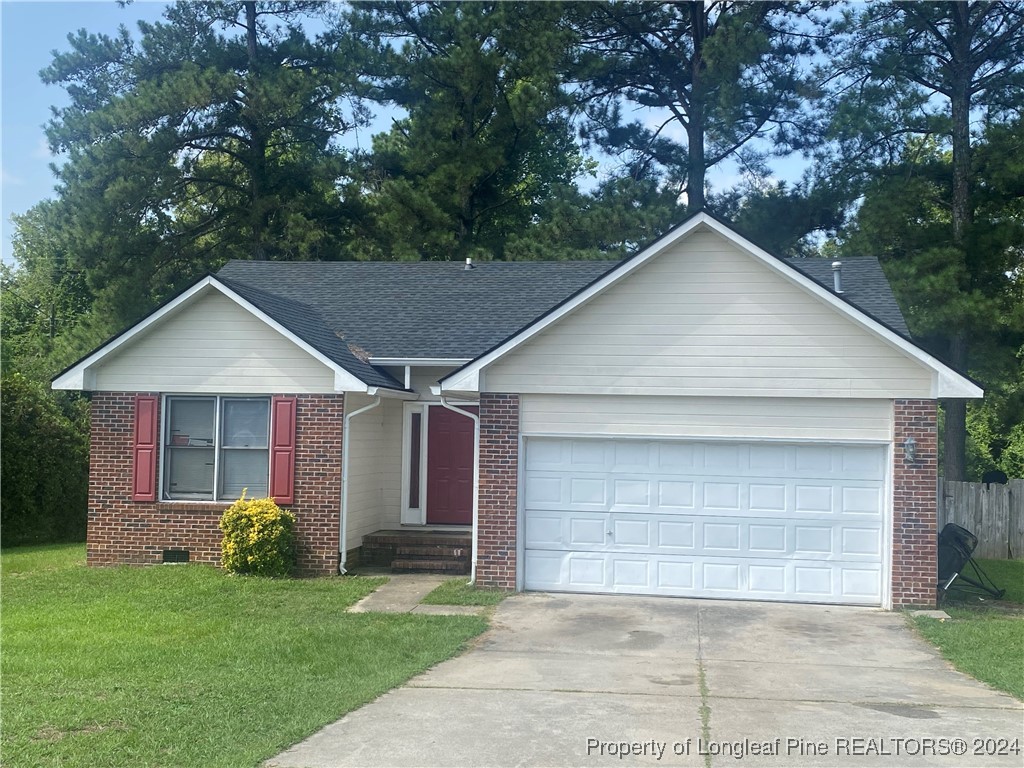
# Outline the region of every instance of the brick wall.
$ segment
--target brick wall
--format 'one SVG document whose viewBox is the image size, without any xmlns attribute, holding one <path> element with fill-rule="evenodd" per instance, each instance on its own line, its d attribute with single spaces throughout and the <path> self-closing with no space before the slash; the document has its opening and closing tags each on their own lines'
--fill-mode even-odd
<svg viewBox="0 0 1024 768">
<path fill-rule="evenodd" d="M 937 406 L 934 400 L 896 400 L 894 404 L 893 507 L 892 592 L 893 608 L 913 606 L 935 607 L 937 599 Z M 909 435 L 916 441 L 917 460 L 912 464 L 906 461 L 903 443 Z"/>
<path fill-rule="evenodd" d="M 192 561 L 220 564 L 219 518 L 228 503 L 169 502 L 153 503 L 132 501 L 133 393 L 95 393 L 92 398 L 89 509 L 88 514 L 87 559 L 88 565 L 149 564 L 162 562 L 162 549 L 189 549 Z M 337 572 L 341 465 L 344 395 L 299 395 L 297 406 L 295 474 L 295 503 L 288 506 L 296 517 L 299 575 L 325 575 Z"/>
<path fill-rule="evenodd" d="M 482 586 L 515 589 L 516 569 L 516 551 L 519 427 L 519 395 L 480 393 L 480 442 L 478 543 L 476 574 L 477 583 Z"/>
</svg>

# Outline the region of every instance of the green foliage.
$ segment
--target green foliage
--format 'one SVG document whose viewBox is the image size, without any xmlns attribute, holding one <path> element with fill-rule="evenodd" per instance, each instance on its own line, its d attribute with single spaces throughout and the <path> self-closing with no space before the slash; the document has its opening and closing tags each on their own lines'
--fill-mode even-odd
<svg viewBox="0 0 1024 768">
<path fill-rule="evenodd" d="M 20 544 L 84 540 L 87 519 L 89 452 L 87 407 L 81 398 L 57 394 L 17 373 L 9 373 L 0 378 L 0 429 L 4 447 L 0 454 L 0 526 L 5 547 Z"/>
<path fill-rule="evenodd" d="M 630 1 L 586 3 L 576 6 L 576 21 L 581 39 L 576 77 L 580 84 L 579 94 L 589 116 L 583 136 L 624 161 L 629 176 L 662 178 L 677 195 L 685 190 L 691 211 L 705 206 L 705 172 L 730 157 L 747 166 L 757 165 L 765 153 L 754 151 L 754 139 L 769 139 L 778 153 L 797 143 L 805 83 L 803 69 L 816 21 L 810 3 L 655 3 Z M 629 122 L 625 115 L 638 110 L 644 117 Z"/>
<path fill-rule="evenodd" d="M 1024 420 L 1024 358 L 1024 275 L 1019 244 L 1024 241 L 1024 214 L 1017 180 L 1005 171 L 1024 146 L 1024 122 L 989 128 L 976 147 L 974 158 L 976 192 L 972 222 L 965 232 L 966 258 L 953 244 L 953 224 L 948 205 L 952 182 L 951 156 L 933 140 L 909 142 L 900 163 L 892 165 L 869 185 L 861 207 L 843 234 L 837 255 L 878 255 L 915 337 L 940 358 L 950 358 L 950 329 L 962 328 L 970 338 L 966 368 L 987 389 L 984 402 L 970 404 L 966 413 L 965 479 L 979 480 L 984 471 L 998 467 L 1012 476 L 1021 476 L 1021 424 Z"/>
<path fill-rule="evenodd" d="M 294 532 L 295 516 L 289 511 L 283 510 L 270 498 L 246 499 L 244 490 L 242 496 L 225 511 L 220 519 L 219 526 L 224 535 L 222 541 L 222 563 L 227 570 L 234 573 L 273 577 L 287 576 L 294 570 L 296 557 Z"/>
<path fill-rule="evenodd" d="M 635 180 L 627 177 L 607 180 L 590 193 L 583 194 L 571 186 L 558 189 L 544 204 L 538 221 L 531 228 L 509 235 L 504 257 L 509 260 L 562 260 L 624 257 L 654 240 L 683 218 L 685 212 L 674 193 L 650 179 Z"/>
<path fill-rule="evenodd" d="M 827 166 L 832 174 L 844 178 L 863 174 L 873 161 L 905 165 L 921 137 L 941 137 L 941 149 L 950 151 L 949 182 L 936 185 L 942 192 L 935 212 L 949 217 L 947 242 L 919 252 L 914 269 L 932 303 L 924 317 L 946 319 L 936 329 L 951 364 L 964 370 L 970 363 L 973 330 L 994 291 L 988 283 L 1000 281 L 1000 272 L 990 270 L 988 261 L 998 248 L 981 248 L 982 262 L 976 258 L 978 241 L 986 238 L 975 220 L 981 187 L 974 172 L 972 116 L 984 113 L 988 126 L 1020 117 L 1019 94 L 1024 83 L 1024 7 L 1016 3 L 919 2 L 911 3 L 874 3 L 847 14 L 833 27 L 832 42 L 838 63 L 829 66 L 843 75 L 829 88 L 826 132 L 836 151 Z M 963 480 L 966 475 L 966 405 L 953 399 L 945 404 L 943 473 L 949 479 Z M 936 223 L 942 216 L 933 214 L 928 220 Z"/>
<path fill-rule="evenodd" d="M 70 215 L 62 227 L 95 292 L 108 292 L 104 308 L 119 326 L 134 320 L 157 303 L 230 258 L 337 258 L 350 214 L 339 194 L 346 161 L 336 139 L 365 118 L 361 108 L 348 106 L 352 63 L 344 45 L 311 40 L 301 25 L 329 9 L 318 2 L 209 2 L 171 3 L 161 23 L 140 23 L 137 41 L 124 26 L 116 36 L 69 35 L 70 50 L 57 55 L 42 75 L 45 82 L 65 87 L 70 104 L 57 110 L 46 130 L 52 149 L 68 158 L 57 170 L 60 196 Z"/>
<path fill-rule="evenodd" d="M 560 89 L 558 75 L 571 38 L 561 22 L 561 6 L 556 3 L 513 4 L 501 2 L 445 3 L 370 2 L 353 4 L 348 19 L 365 49 L 365 77 L 373 99 L 399 109 L 408 116 L 394 120 L 391 130 L 374 138 L 372 153 L 366 160 L 361 177 L 368 193 L 367 252 L 378 258 L 401 259 L 502 258 L 507 237 L 527 230 L 556 186 L 569 185 L 584 167 L 568 118 L 568 100 Z"/>
</svg>

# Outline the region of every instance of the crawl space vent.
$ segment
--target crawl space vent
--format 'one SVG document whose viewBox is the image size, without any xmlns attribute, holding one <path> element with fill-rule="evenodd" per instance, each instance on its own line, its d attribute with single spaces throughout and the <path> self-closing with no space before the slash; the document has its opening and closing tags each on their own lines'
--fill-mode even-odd
<svg viewBox="0 0 1024 768">
<path fill-rule="evenodd" d="M 185 549 L 164 549 L 162 553 L 163 555 L 163 563 L 188 563 L 190 559 L 190 551 Z"/>
</svg>

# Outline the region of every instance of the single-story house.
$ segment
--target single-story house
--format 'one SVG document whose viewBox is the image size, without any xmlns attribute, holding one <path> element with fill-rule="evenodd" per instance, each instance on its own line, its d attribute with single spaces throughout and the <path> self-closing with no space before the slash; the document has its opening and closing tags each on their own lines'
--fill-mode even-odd
<svg viewBox="0 0 1024 768">
<path fill-rule="evenodd" d="M 456 531 L 472 541 L 472 577 L 481 585 L 513 589 L 862 604 L 886 607 L 935 604 L 936 588 L 937 399 L 982 397 L 979 386 L 914 343 L 876 259 L 785 259 L 772 255 L 708 213 L 698 213 L 625 261 L 525 263 L 233 262 L 195 284 L 54 378 L 54 388 L 91 392 L 92 425 L 87 561 L 92 564 L 219 561 L 219 515 L 246 488 L 250 496 L 269 495 L 296 513 L 301 570 L 309 575 L 345 572 L 370 534 L 381 531 Z"/>
</svg>

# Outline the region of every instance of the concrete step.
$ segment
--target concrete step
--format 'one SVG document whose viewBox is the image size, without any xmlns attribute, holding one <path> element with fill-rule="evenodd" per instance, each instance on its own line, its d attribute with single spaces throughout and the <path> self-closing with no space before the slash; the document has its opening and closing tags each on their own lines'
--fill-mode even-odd
<svg viewBox="0 0 1024 768">
<path fill-rule="evenodd" d="M 379 531 L 364 537 L 363 545 L 372 547 L 391 546 L 470 546 L 472 538 L 470 532 L 457 532 L 449 533 L 440 531 L 409 532 L 405 531 Z"/>
<path fill-rule="evenodd" d="M 407 559 L 399 558 L 392 561 L 391 566 L 392 572 L 414 572 L 443 573 L 455 575 L 469 574 L 469 561 L 447 560 Z"/>
<path fill-rule="evenodd" d="M 403 559 L 425 559 L 448 560 L 468 559 L 470 551 L 468 547 L 415 545 L 402 545 L 395 548 L 396 556 Z"/>
</svg>

